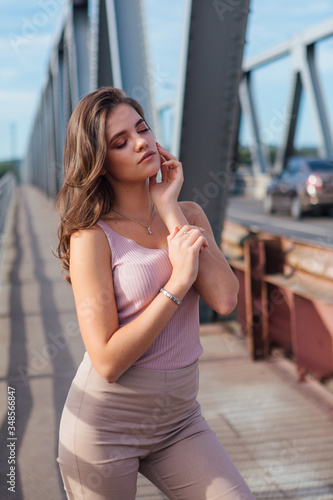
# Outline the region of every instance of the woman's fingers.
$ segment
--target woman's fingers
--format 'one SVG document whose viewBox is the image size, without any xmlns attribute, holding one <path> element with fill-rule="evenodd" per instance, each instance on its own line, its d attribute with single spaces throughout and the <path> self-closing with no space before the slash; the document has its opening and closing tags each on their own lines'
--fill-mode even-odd
<svg viewBox="0 0 333 500">
<path fill-rule="evenodd" d="M 201 227 L 197 226 L 191 225 L 188 224 L 183 226 L 179 229 L 179 233 L 178 233 L 180 236 L 185 234 L 185 235 L 190 233 L 190 232 L 194 230 L 198 230 L 202 233 L 206 232 L 205 231 L 205 229 Z"/>
<path fill-rule="evenodd" d="M 192 248 L 200 253 L 204 247 L 208 247 L 208 243 L 207 241 L 202 235 L 201 237 L 194 241 L 193 245 L 192 243 Z M 202 241 L 203 239 L 206 240 L 206 241 Z"/>
<path fill-rule="evenodd" d="M 166 160 L 166 158 L 162 155 L 160 151 L 159 150 L 160 158 L 161 167 Z"/>
<path fill-rule="evenodd" d="M 169 170 L 168 166 L 163 163 L 160 168 L 161 172 L 161 180 L 163 181 L 167 181 L 169 178 Z"/>
<path fill-rule="evenodd" d="M 182 166 L 181 162 L 178 161 L 174 159 L 173 159 L 162 162 L 162 165 L 168 167 L 168 169 L 176 169 Z"/>
<path fill-rule="evenodd" d="M 201 231 L 197 229 L 196 230 L 192 230 L 186 233 L 188 234 L 183 236 L 187 237 L 186 238 L 186 243 L 190 245 L 192 245 L 199 240 L 203 246 L 208 247 L 208 243 L 207 239 L 203 236 Z"/>
<path fill-rule="evenodd" d="M 170 160 L 173 159 L 177 161 L 179 161 L 177 157 L 172 154 L 164 148 L 158 143 L 156 143 L 158 149 L 162 157 L 163 156 L 166 160 Z"/>
<path fill-rule="evenodd" d="M 191 245 L 200 238 L 201 245 L 208 247 L 209 245 L 207 240 L 203 234 L 201 234 L 205 232 L 205 229 L 197 226 L 185 225 L 180 228 L 177 225 L 177 231 L 174 230 L 171 234 L 173 235 L 171 239 L 176 238 L 181 242 L 182 240 L 189 245 Z"/>
<path fill-rule="evenodd" d="M 149 177 L 149 187 L 151 187 L 155 185 L 156 184 L 156 180 L 157 174 L 152 175 L 154 176 Z"/>
<path fill-rule="evenodd" d="M 170 239 L 172 239 L 178 232 L 179 231 L 179 227 L 177 226 L 175 226 L 173 230 L 168 237 Z"/>
</svg>

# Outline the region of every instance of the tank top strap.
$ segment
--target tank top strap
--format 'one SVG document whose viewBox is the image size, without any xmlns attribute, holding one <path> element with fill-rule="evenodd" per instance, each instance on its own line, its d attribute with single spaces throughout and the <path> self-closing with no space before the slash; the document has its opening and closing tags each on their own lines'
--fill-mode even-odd
<svg viewBox="0 0 333 500">
<path fill-rule="evenodd" d="M 102 229 L 104 232 L 108 240 L 111 249 L 114 249 L 118 247 L 123 247 L 125 238 L 112 229 L 108 224 L 101 220 L 98 220 L 97 223 Z"/>
<path fill-rule="evenodd" d="M 101 220 L 97 220 L 97 225 L 100 226 L 104 233 L 106 237 L 111 251 L 112 257 L 112 262 L 114 263 L 117 258 L 117 254 L 120 246 L 120 250 L 121 248 L 121 236 L 119 235 L 108 226 L 108 224 Z"/>
<path fill-rule="evenodd" d="M 102 229 L 106 235 L 106 236 L 110 238 L 111 236 L 111 228 L 106 223 L 101 220 L 98 220 L 97 223 Z"/>
</svg>

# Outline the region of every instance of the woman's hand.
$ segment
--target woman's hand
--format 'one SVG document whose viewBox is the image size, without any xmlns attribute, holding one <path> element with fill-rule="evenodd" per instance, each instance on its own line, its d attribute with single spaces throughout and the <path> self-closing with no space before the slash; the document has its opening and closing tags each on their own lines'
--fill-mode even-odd
<svg viewBox="0 0 333 500">
<path fill-rule="evenodd" d="M 176 204 L 184 180 L 182 166 L 181 162 L 173 155 L 167 151 L 158 143 L 156 143 L 161 157 L 161 182 L 157 183 L 156 178 L 157 174 L 149 178 L 149 189 L 152 200 L 157 209 L 161 207 L 171 206 Z"/>
<path fill-rule="evenodd" d="M 203 235 L 204 229 L 196 226 L 185 225 L 180 228 L 176 226 L 167 239 L 168 240 L 169 258 L 173 268 L 172 275 L 170 279 L 175 281 L 178 285 L 188 288 L 193 284 L 197 277 L 199 266 L 199 254 L 203 247 L 207 247 L 208 245 L 207 239 Z"/>
</svg>

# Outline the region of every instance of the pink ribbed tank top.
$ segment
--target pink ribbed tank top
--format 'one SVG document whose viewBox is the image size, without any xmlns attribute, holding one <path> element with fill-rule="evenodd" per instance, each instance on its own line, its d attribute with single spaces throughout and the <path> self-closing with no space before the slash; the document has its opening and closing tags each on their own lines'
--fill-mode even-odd
<svg viewBox="0 0 333 500">
<path fill-rule="evenodd" d="M 160 249 L 152 249 L 143 247 L 134 241 L 121 235 L 112 229 L 104 221 L 98 221 L 98 225 L 102 228 L 108 240 L 112 254 L 112 268 L 115 297 L 120 327 L 132 321 L 143 312 L 159 292 L 160 288 L 164 286 L 171 276 L 172 268 L 168 255 L 168 248 Z M 199 295 L 192 285 L 182 302 L 165 327 L 151 346 L 133 365 L 158 370 L 171 370 L 185 367 L 195 362 L 203 351 L 200 341 L 199 330 Z"/>
</svg>

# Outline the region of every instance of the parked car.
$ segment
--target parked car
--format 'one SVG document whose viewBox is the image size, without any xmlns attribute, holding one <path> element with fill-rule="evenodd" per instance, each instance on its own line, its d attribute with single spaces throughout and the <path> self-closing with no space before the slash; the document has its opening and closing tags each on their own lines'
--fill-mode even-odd
<svg viewBox="0 0 333 500">
<path fill-rule="evenodd" d="M 333 160 L 303 157 L 292 157 L 288 159 L 285 167 L 279 175 L 273 177 L 272 182 L 268 185 L 264 201 L 264 209 L 266 213 L 272 213 L 276 211 L 287 211 L 296 219 L 300 219 L 304 212 L 312 211 L 316 208 L 323 213 L 326 213 L 333 208 Z"/>
</svg>

